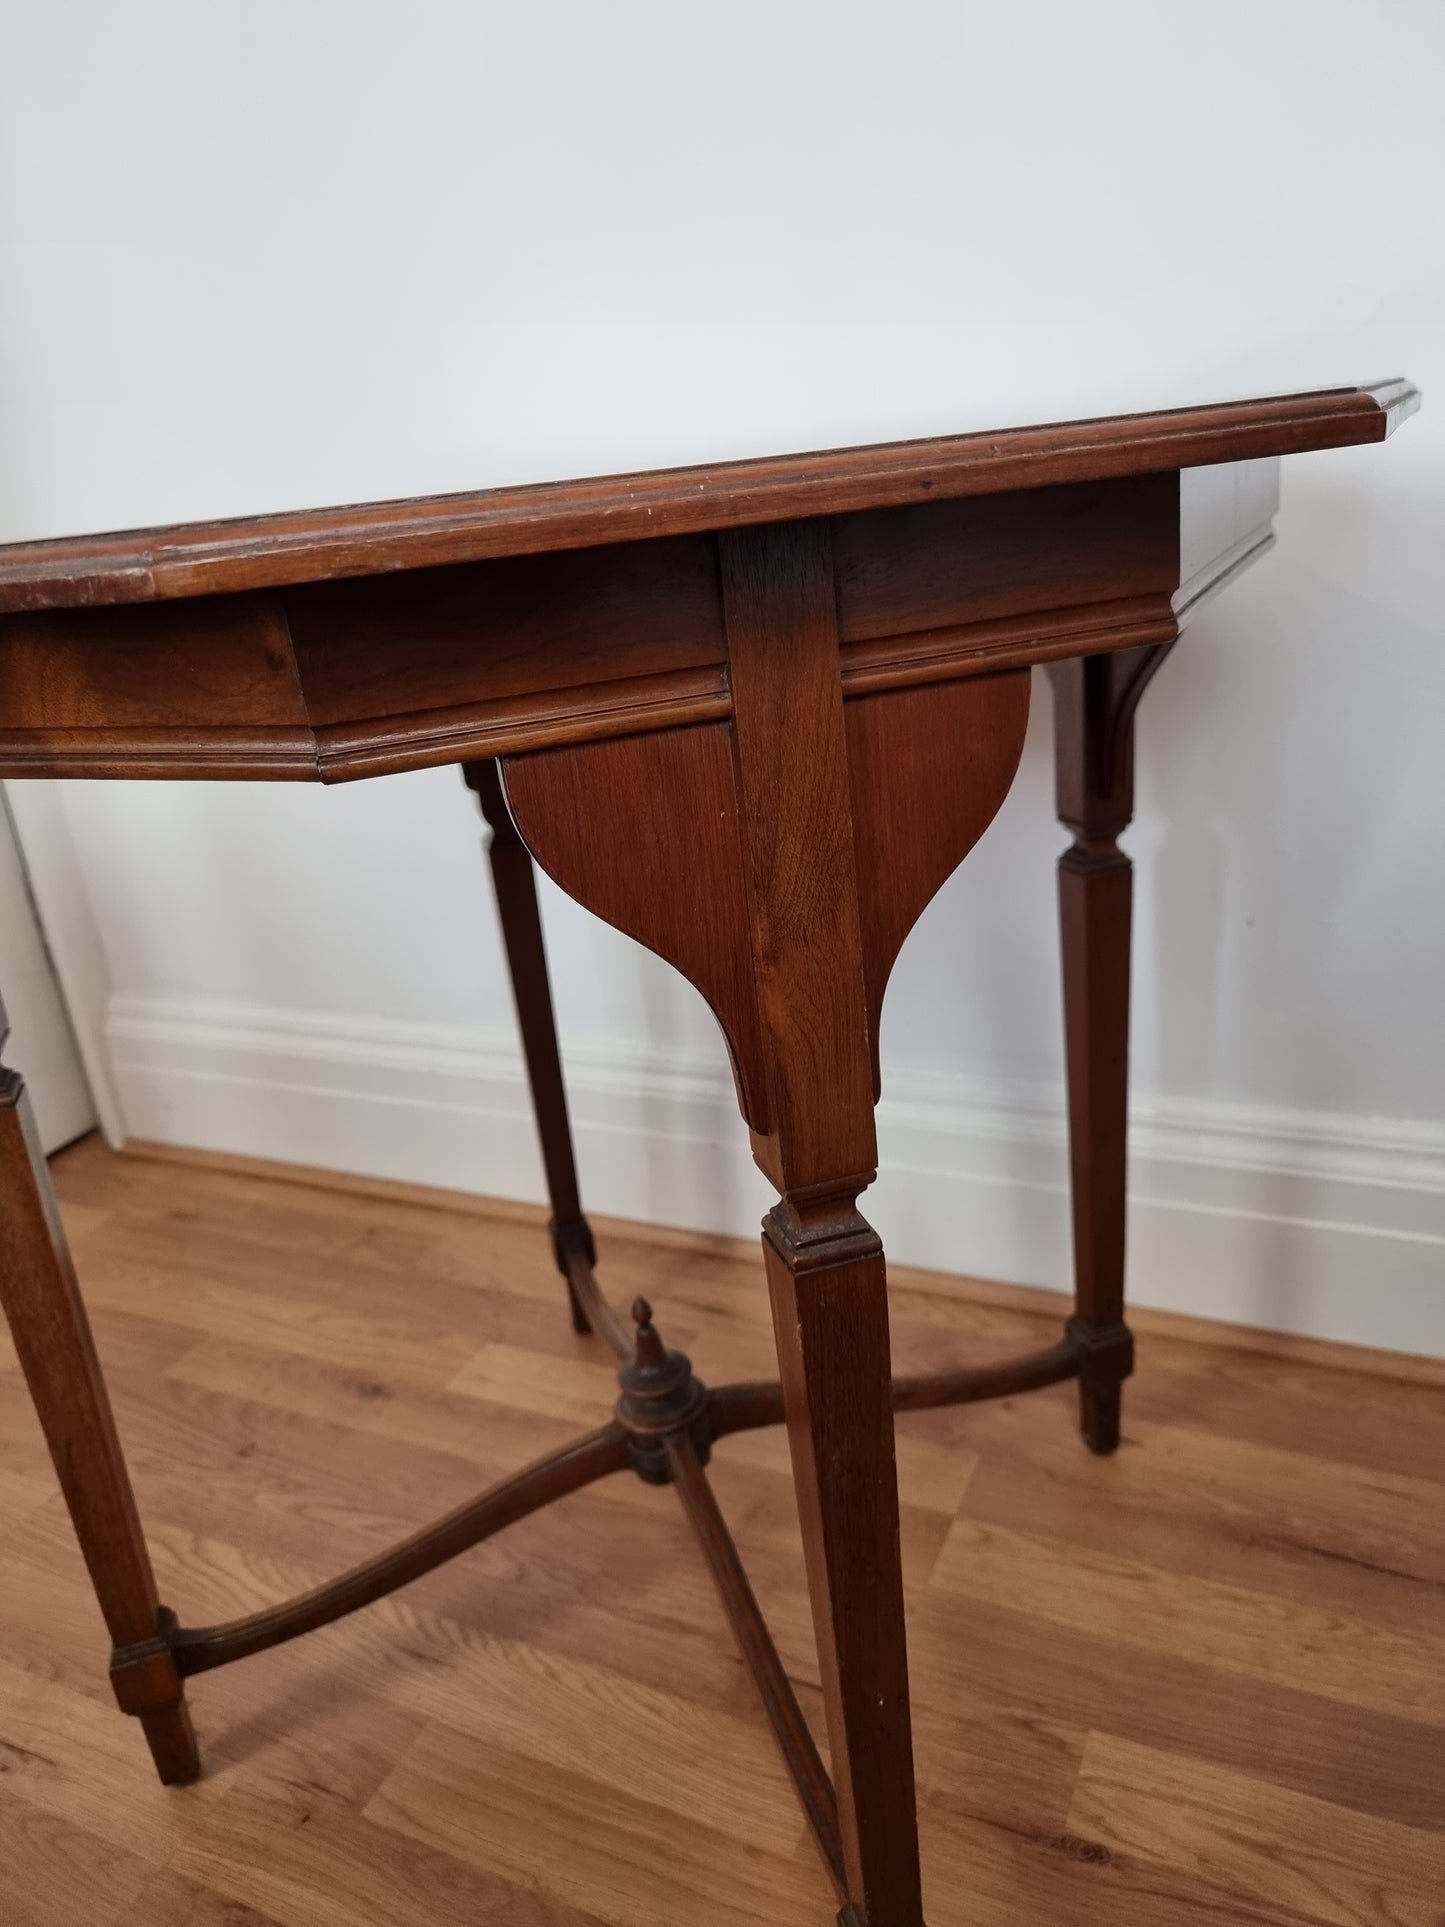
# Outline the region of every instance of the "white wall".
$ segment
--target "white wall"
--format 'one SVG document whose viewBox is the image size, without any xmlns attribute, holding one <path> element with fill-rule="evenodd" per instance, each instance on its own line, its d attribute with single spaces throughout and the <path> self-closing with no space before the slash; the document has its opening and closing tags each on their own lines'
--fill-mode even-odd
<svg viewBox="0 0 1445 1927">
<path fill-rule="evenodd" d="M 1141 747 L 1135 1082 L 1140 1095 L 1131 1285 L 1138 1298 L 1393 1345 L 1445 1351 L 1445 897 L 1441 866 L 1445 473 L 1445 278 L 1439 229 L 1445 17 L 1436 0 L 1218 0 L 1212 5 L 739 4 L 256 4 L 232 9 L 58 3 L 10 11 L 0 201 L 0 537 L 15 538 L 980 427 L 1411 374 L 1428 406 L 1390 445 L 1288 462 L 1278 552 L 1199 619 L 1145 702 Z M 508 1008 L 468 798 L 446 770 L 326 792 L 242 786 L 71 786 L 66 803 L 113 977 L 112 1038 L 131 1130 L 500 1189 L 536 1187 L 506 1030 Z M 900 961 L 885 1019 L 884 1178 L 873 1207 L 898 1255 L 1062 1283 L 1065 1268 L 1047 695 L 1042 685 L 1020 779 L 996 827 L 925 918 Z M 759 1208 L 708 1018 L 681 980 L 550 893 L 561 1022 L 576 1064 L 586 1178 L 598 1206 L 746 1229 Z"/>
<path fill-rule="evenodd" d="M 40 1142 L 48 1154 L 95 1128 L 97 1119 L 58 984 L 31 897 L 29 881 L 12 828 L 9 810 L 0 794 L 0 994 L 4 997 L 0 1033 L 9 1025 L 8 1051 L 11 1061 L 24 1064 Z"/>
</svg>

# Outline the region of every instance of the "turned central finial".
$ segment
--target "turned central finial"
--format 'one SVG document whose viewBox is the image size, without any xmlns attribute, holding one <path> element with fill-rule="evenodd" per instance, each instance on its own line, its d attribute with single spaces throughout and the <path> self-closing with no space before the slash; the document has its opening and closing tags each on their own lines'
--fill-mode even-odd
<svg viewBox="0 0 1445 1927">
<path fill-rule="evenodd" d="M 660 1365 L 665 1357 L 665 1351 L 660 1338 L 652 1322 L 653 1314 L 649 1301 L 640 1295 L 632 1302 L 631 1313 L 637 1329 L 635 1335 L 636 1359 L 639 1366 Z"/>
<path fill-rule="evenodd" d="M 620 1394 L 616 1409 L 617 1420 L 629 1437 L 629 1457 L 641 1477 L 651 1483 L 667 1484 L 673 1476 L 666 1441 L 688 1433 L 701 1462 L 706 1463 L 709 1435 L 706 1426 L 707 1392 L 694 1376 L 686 1354 L 666 1348 L 653 1324 L 651 1304 L 641 1295 L 632 1302 L 635 1352 L 619 1369 Z"/>
</svg>

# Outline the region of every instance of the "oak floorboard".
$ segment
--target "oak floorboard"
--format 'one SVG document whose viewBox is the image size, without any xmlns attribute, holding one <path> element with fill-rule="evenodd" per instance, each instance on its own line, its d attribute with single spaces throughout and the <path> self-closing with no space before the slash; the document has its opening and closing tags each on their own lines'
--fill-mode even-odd
<svg viewBox="0 0 1445 1927">
<path fill-rule="evenodd" d="M 0 1787 L 3 1797 L 157 1864 L 165 1864 L 176 1843 L 188 1803 L 144 1771 L 144 1751 L 109 1706 L 55 1683 L 35 1678 L 6 1663 L 0 1670 Z M 216 1778 L 207 1781 L 205 1799 L 215 1796 Z"/>
<path fill-rule="evenodd" d="M 1306 1927 L 1297 1913 L 1243 1904 L 1238 1896 L 1196 1875 L 1111 1854 L 1098 1844 L 1063 1830 L 983 1824 L 960 1812 L 945 1790 L 928 1789 L 922 1802 L 923 1860 L 928 1927 L 975 1927 L 980 1920 L 992 1927 L 1186 1927 Z"/>
<path fill-rule="evenodd" d="M 1104 1554 L 963 1517 L 955 1522 L 934 1573 L 941 1588 L 1077 1630 L 1098 1632 L 1144 1650 L 1197 1659 L 1240 1678 L 1277 1681 L 1329 1699 L 1445 1727 L 1445 1630 L 1397 1632 L 1362 1619 L 1239 1586 L 1162 1569 L 1140 1559 Z"/>
<path fill-rule="evenodd" d="M 1445 1920 L 1445 1836 L 1356 1813 L 1338 1804 L 1287 1791 L 1244 1775 L 1095 1734 L 1087 1744 L 1068 1822 L 1073 1832 L 1150 1865 L 1161 1865 L 1225 1888 L 1246 1904 L 1274 1905 L 1338 1927 L 1440 1927 Z"/>
<path fill-rule="evenodd" d="M 1318 1697 L 1297 1687 L 1257 1678 L 1246 1681 L 1189 1657 L 1158 1653 L 1116 1640 L 1106 1631 L 1088 1634 L 931 1587 L 914 1606 L 913 1695 L 943 1707 L 991 1703 L 1050 1715 L 1079 1727 L 1107 1730 L 1165 1750 L 1186 1751 L 1321 1798 L 1338 1798 L 1344 1788 L 1353 1807 L 1430 1829 L 1445 1825 L 1445 1754 L 1439 1728 Z"/>
<path fill-rule="evenodd" d="M 476 1353 L 479 1341 L 455 1330 L 407 1317 L 400 1288 L 394 1315 L 379 1319 L 358 1313 L 341 1283 L 328 1304 L 319 1305 L 281 1279 L 269 1293 L 215 1276 L 217 1267 L 189 1271 L 183 1264 L 128 1258 L 76 1254 L 84 1276 L 86 1302 L 104 1312 L 150 1312 L 166 1301 L 176 1322 L 197 1335 L 238 1337 L 257 1345 L 363 1371 L 382 1358 L 389 1371 L 425 1385 L 444 1383 Z"/>
<path fill-rule="evenodd" d="M 184 1349 L 164 1373 L 168 1380 L 228 1398 L 243 1399 L 281 1414 L 279 1424 L 296 1417 L 331 1425 L 355 1439 L 376 1438 L 396 1446 L 447 1455 L 475 1467 L 480 1481 L 496 1478 L 565 1444 L 577 1431 L 576 1417 L 557 1419 L 497 1406 L 471 1395 L 418 1387 L 391 1374 L 384 1359 L 363 1372 L 223 1339 L 205 1339 Z"/>
<path fill-rule="evenodd" d="M 515 1755 L 489 1741 L 429 1725 L 366 1809 L 366 1817 L 382 1826 L 503 1872 L 519 1884 L 589 1910 L 614 1927 L 753 1927 L 782 1920 L 826 1922 L 836 1907 L 829 1881 L 815 1862 L 755 1841 L 745 1845 L 710 1824 L 716 1809 L 705 1804 L 690 1817 L 640 1798 L 621 1775 L 617 1784 L 553 1761 Z"/>
<path fill-rule="evenodd" d="M 1445 1927 L 1445 1368 L 1146 1313 L 1117 1457 L 1100 1462 L 1079 1447 L 1072 1387 L 899 1419 L 901 1510 L 929 1927 Z M 0 1921 L 30 1927 L 827 1927 L 835 1907 L 676 1499 L 623 1474 L 572 1495 L 360 1615 L 190 1685 L 206 1776 L 190 1789 L 156 1784 L 138 1727 L 113 1710 L 101 1624 L 11 1349 L 0 1364 Z M 93 1139 L 59 1157 L 54 1169 L 164 1596 L 194 1625 L 253 1611 L 315 1584 L 596 1422 L 612 1396 L 601 1343 L 575 1336 L 537 1209 L 185 1157 L 115 1156 Z M 601 1222 L 599 1277 L 617 1304 L 649 1295 L 661 1330 L 711 1383 L 772 1373 L 771 1319 L 755 1246 Z M 784 1436 L 779 1429 L 728 1437 L 714 1451 L 714 1482 L 805 1713 L 820 1731 L 818 1677 Z M 1052 1341 L 1062 1308 L 1049 1294 L 898 1270 L 890 1284 L 894 1353 L 901 1372 L 997 1358 Z"/>
<path fill-rule="evenodd" d="M 1044 1405 L 1032 1420 L 1020 1400 L 1009 1414 L 991 1414 L 987 1432 L 1001 1449 L 987 1451 L 961 1508 L 973 1520 L 1005 1527 L 1028 1511 L 1035 1530 L 1088 1551 L 1128 1558 L 1142 1540 L 1150 1546 L 1150 1561 L 1190 1577 L 1281 1595 L 1408 1634 L 1435 1615 L 1445 1624 L 1445 1484 L 1359 1468 L 1347 1463 L 1240 1441 L 1197 1430 L 1129 1421 L 1119 1453 L 1105 1463 L 1060 1451 L 1056 1424 L 1073 1422 Z"/>
<path fill-rule="evenodd" d="M 505 1878 L 375 1824 L 363 1814 L 286 1788 L 241 1786 L 228 1799 L 202 1814 L 171 1866 L 188 1881 L 274 1918 L 279 1927 L 395 1927 L 401 1921 L 434 1927 L 597 1927 L 596 1917 L 523 1889 Z"/>
<path fill-rule="evenodd" d="M 133 1902 L 153 1870 L 143 1857 L 38 1807 L 0 1796 L 0 1917 L 11 1927 L 110 1927 Z"/>
<path fill-rule="evenodd" d="M 1445 1375 L 1435 1384 L 1391 1379 L 1371 1370 L 1357 1372 L 1221 1348 L 1216 1356 L 1200 1345 L 1170 1349 L 1164 1345 L 1130 1385 L 1134 1418 L 1208 1431 L 1243 1442 L 1309 1454 L 1393 1476 L 1439 1481 L 1445 1464 Z M 1340 1410 L 1347 1402 L 1350 1422 L 1341 1425 Z"/>
<path fill-rule="evenodd" d="M 282 1927 L 276 1916 L 267 1914 L 188 1879 L 169 1868 L 164 1868 L 143 1886 L 131 1905 L 115 1917 L 114 1927 Z"/>
</svg>

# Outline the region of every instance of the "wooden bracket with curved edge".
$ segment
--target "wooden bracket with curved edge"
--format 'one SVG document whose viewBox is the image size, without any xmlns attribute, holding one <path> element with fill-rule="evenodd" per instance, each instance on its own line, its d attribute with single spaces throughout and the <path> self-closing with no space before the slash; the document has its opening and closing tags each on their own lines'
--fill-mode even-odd
<svg viewBox="0 0 1445 1927">
<path fill-rule="evenodd" d="M 505 761 L 506 794 L 523 837 L 539 864 L 576 900 L 674 965 L 705 997 L 725 1037 L 744 1120 L 764 1139 L 773 1128 L 753 964 L 753 945 L 728 721 L 546 751 Z M 902 945 L 927 906 L 981 837 L 1008 793 L 1018 766 L 1028 719 L 1031 677 L 1025 668 L 959 681 L 859 695 L 844 702 L 847 774 L 874 1097 L 881 1088 L 878 1041 L 884 993 Z"/>
<path fill-rule="evenodd" d="M 1174 645 L 1174 638 L 1095 655 L 1073 657 L 1046 665 L 1054 693 L 1056 725 L 1056 801 L 1058 817 L 1085 846 L 1112 841 L 1130 824 L 1134 802 L 1134 718 L 1142 695 Z"/>
<path fill-rule="evenodd" d="M 875 1099 L 881 1092 L 879 1033 L 884 992 L 903 943 L 935 895 L 982 836 L 1008 794 L 1020 760 L 1029 711 L 1031 676 L 1026 669 L 969 680 L 854 697 L 844 707 Z"/>
</svg>

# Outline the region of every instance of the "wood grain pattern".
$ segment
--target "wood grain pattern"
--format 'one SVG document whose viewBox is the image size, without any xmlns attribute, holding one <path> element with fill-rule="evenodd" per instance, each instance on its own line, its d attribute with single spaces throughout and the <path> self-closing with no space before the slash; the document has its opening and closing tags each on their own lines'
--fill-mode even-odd
<svg viewBox="0 0 1445 1927">
<path fill-rule="evenodd" d="M 1092 1734 L 1085 1750 L 1070 1806 L 1069 1828 L 1115 1852 L 1183 1871 L 1195 1879 L 1235 1895 L 1241 1907 L 1257 1901 L 1338 1927 L 1439 1927 L 1445 1916 L 1445 1840 L 1441 1834 L 1357 1814 L 1344 1805 L 1281 1789 L 1243 1775 L 1106 1735 Z"/>
<path fill-rule="evenodd" d="M 169 773 L 190 778 L 238 772 L 273 778 L 315 775 L 314 737 L 296 673 L 284 611 L 276 596 L 210 596 L 150 610 L 102 607 L 56 617 L 16 616 L 0 619 L 0 763 L 12 775 Z"/>
<path fill-rule="evenodd" d="M 1171 598 L 1180 580 L 1180 494 L 1177 470 L 1092 483 L 1055 486 L 1042 493 L 1030 490 L 837 516 L 834 525 L 840 639 L 847 645 L 957 625 L 989 623 L 1019 613 L 1074 608 L 1118 596 Z"/>
<path fill-rule="evenodd" d="M 1143 414 L 590 480 L 9 546 L 0 550 L 0 610 L 73 607 L 232 591 L 612 543 L 1150 472 L 1383 440 L 1420 402 L 1410 383 L 1399 379 L 1372 388 L 1345 388 Z"/>
<path fill-rule="evenodd" d="M 540 1887 L 614 1927 L 675 1927 L 680 1919 L 706 1927 L 744 1927 L 760 1919 L 825 1920 L 830 1911 L 827 1879 L 801 1861 L 754 1838 L 740 1853 L 738 1841 L 693 1818 L 685 1825 L 625 1788 L 606 1792 L 597 1778 L 562 1765 L 548 1770 L 484 1739 L 459 1740 L 442 1726 L 430 1726 L 369 1805 L 367 1815 L 378 1827 L 487 1869 L 496 1868 L 522 1888 Z M 666 1891 L 639 1874 L 638 1859 L 668 1866 Z M 490 1795 L 480 1806 L 463 1790 L 467 1773 L 481 1773 Z"/>
<path fill-rule="evenodd" d="M 884 993 L 899 951 L 928 904 L 980 838 L 1005 799 L 1017 769 L 1028 719 L 1030 680 L 1026 672 L 855 698 L 845 705 L 845 726 L 874 1095 L 882 1093 L 878 1042 Z"/>
<path fill-rule="evenodd" d="M 1342 1347 L 1311 1351 L 1153 1313 L 1122 1450 L 1109 1461 L 1079 1451 L 1069 1391 L 899 1419 L 926 1918 L 932 1927 L 1114 1927 L 1121 1918 L 1173 1927 L 1437 1924 L 1445 1835 L 1445 1729 L 1421 1718 L 1434 1685 L 1445 1560 L 1445 1494 L 1434 1440 L 1445 1377 L 1380 1377 Z M 94 1666 L 97 1624 L 49 1458 L 10 1355 L 0 1354 L 0 1460 L 48 1494 L 0 1539 L 0 1847 L 5 1917 L 55 1927 L 433 1927 L 598 1927 L 699 1920 L 772 1927 L 829 1919 L 832 1901 L 674 1502 L 632 1480 L 594 1487 L 369 1613 L 260 1661 L 208 1676 L 198 1716 L 212 1772 L 179 1793 L 154 1784 L 135 1725 L 117 1717 Z M 91 1141 L 59 1159 L 56 1179 L 85 1281 L 148 1253 L 149 1283 L 93 1317 L 167 1593 L 223 1618 L 327 1571 L 384 1506 L 462 1496 L 510 1450 L 514 1464 L 588 1422 L 588 1378 L 566 1417 L 530 1419 L 506 1402 L 508 1379 L 477 1373 L 466 1396 L 444 1389 L 495 1329 L 530 1330 L 534 1373 L 600 1356 L 561 1316 L 543 1214 L 324 1187 L 181 1162 L 115 1157 Z M 743 1376 L 768 1372 L 773 1347 L 752 1247 L 605 1223 L 598 1228 L 614 1296 L 672 1290 L 691 1345 Z M 720 1444 L 710 1470 L 804 1712 L 822 1714 L 784 1439 L 762 1432 Z M 889 1283 L 898 1369 L 932 1368 L 944 1334 L 981 1360 L 1048 1342 L 1061 1318 L 1058 1299 L 895 1270 Z M 1079 1608 L 1069 1626 L 1037 1612 L 1031 1561 L 1013 1568 L 1008 1604 L 958 1591 L 953 1549 L 923 1526 L 986 1523 L 1006 1504 L 1014 1533 L 1044 1546 Z M 360 1330 L 352 1363 L 327 1365 L 302 1348 L 303 1321 L 224 1320 L 245 1278 L 303 1291 L 302 1308 L 340 1331 L 355 1278 L 365 1279 L 369 1324 L 410 1336 L 403 1371 Z M 1177 1612 L 1168 1641 L 1145 1649 L 1089 1536 L 1173 1589 Z M 1357 1696 L 1338 1693 L 1371 1624 L 1409 1643 L 1408 1673 Z M 192 1265 L 212 1329 L 178 1322 Z M 694 1761 L 698 1719 L 721 1746 L 721 1781 Z M 738 1828 L 697 1822 L 721 1784 Z M 315 1551 L 309 1568 L 287 1521 L 293 1496 Z M 1207 1538 L 1216 1580 L 1234 1574 L 1226 1597 L 1196 1577 Z M 1272 1653 L 1316 1659 L 1271 1672 Z"/>
<path fill-rule="evenodd" d="M 751 935 L 752 967 L 768 1063 L 769 1125 L 755 1132 L 754 1156 L 784 1194 L 860 1174 L 866 1184 L 876 1164 L 861 961 L 858 870 L 853 843 L 846 735 L 842 703 L 830 528 L 822 521 L 776 530 L 724 534 L 721 551 L 733 712 L 731 739 Z"/>
<path fill-rule="evenodd" d="M 674 671 L 721 669 L 725 651 L 718 599 L 715 548 L 705 535 L 654 543 L 637 543 L 298 587 L 285 600 L 310 718 L 318 728 L 387 718 L 401 688 L 414 712 L 444 710 L 458 701 L 487 702 Z M 407 675 L 403 686 L 395 674 L 398 652 L 405 653 Z"/>
<path fill-rule="evenodd" d="M 701 992 L 717 1018 L 728 1046 L 743 1115 L 758 1132 L 769 1129 L 770 1102 L 755 989 L 728 728 L 722 724 L 656 733 L 505 761 L 508 800 L 520 831 L 537 862 L 577 900 L 672 963 Z"/>
<path fill-rule="evenodd" d="M 578 900 L 672 963 L 707 999 L 727 1039 L 743 1115 L 759 1137 L 769 1136 L 771 1115 L 740 845 L 739 810 L 726 726 L 669 732 L 506 761 L 508 788 L 522 831 L 538 861 Z M 1029 702 L 1029 677 L 1008 674 L 967 682 L 856 697 L 843 710 L 873 1087 L 878 1088 L 877 1039 L 886 984 L 902 944 L 933 896 L 981 836 L 1007 794 L 1021 753 Z M 776 799 L 759 806 L 780 823 Z"/>
<path fill-rule="evenodd" d="M 657 711 L 669 722 L 725 706 L 724 652 L 714 545 L 705 535 L 651 543 L 635 543 L 296 587 L 285 597 L 297 662 L 322 766 L 356 775 L 393 768 L 398 753 L 449 761 L 480 737 L 500 744 L 528 716 L 566 734 L 601 733 Z"/>
<path fill-rule="evenodd" d="M 1284 1612 L 1273 1599 L 1226 1582 L 1162 1573 L 1132 1558 L 1065 1547 L 1000 1527 L 967 1521 L 956 1524 L 936 1570 L 937 1583 L 979 1600 L 1150 1651 L 1207 1664 L 1243 1679 L 1276 1681 L 1336 1702 L 1445 1727 L 1445 1633 L 1423 1629 L 1402 1634 L 1369 1621 L 1297 1602 Z M 1202 1636 L 1196 1614 L 1207 1600 L 1209 1633 Z"/>
</svg>

